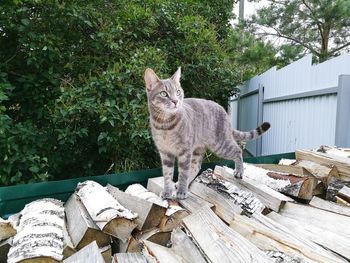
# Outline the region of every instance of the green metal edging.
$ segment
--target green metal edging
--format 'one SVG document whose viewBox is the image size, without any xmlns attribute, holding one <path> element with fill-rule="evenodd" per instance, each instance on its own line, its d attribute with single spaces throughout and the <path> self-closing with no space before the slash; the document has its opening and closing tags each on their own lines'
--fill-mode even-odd
<svg viewBox="0 0 350 263">
<path fill-rule="evenodd" d="M 123 190 L 129 185 L 135 183 L 146 185 L 149 178 L 162 176 L 162 172 L 160 168 L 136 171 L 125 173 L 112 174 L 96 176 L 83 177 L 65 180 L 36 183 L 4 187 L 0 187 L 0 216 L 5 217 L 8 215 L 21 211 L 26 204 L 32 201 L 42 198 L 55 198 L 64 201 L 73 193 L 78 183 L 88 180 L 92 180 L 104 185 L 110 184 L 118 187 Z M 244 161 L 250 163 L 277 163 L 282 158 L 286 158 L 295 159 L 295 153 L 285 153 L 283 154 L 272 155 L 266 156 L 245 158 Z M 204 163 L 202 166 L 202 170 L 209 168 L 213 168 L 217 165 L 233 167 L 234 165 L 233 161 L 224 160 L 211 163 Z"/>
</svg>

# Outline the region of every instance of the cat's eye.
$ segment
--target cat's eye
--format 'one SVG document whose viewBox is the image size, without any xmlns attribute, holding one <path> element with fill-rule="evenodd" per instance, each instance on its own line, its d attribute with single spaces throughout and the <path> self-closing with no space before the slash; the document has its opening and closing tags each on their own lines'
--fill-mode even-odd
<svg viewBox="0 0 350 263">
<path fill-rule="evenodd" d="M 176 95 L 179 96 L 181 95 L 181 91 L 179 90 L 177 90 Z"/>
<path fill-rule="evenodd" d="M 163 91 L 161 91 L 160 94 L 162 97 L 167 97 L 168 96 L 167 92 Z"/>
</svg>

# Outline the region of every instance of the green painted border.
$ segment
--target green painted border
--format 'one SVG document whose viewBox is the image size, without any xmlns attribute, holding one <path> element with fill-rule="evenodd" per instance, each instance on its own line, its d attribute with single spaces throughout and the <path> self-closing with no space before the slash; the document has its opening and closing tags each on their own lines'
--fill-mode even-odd
<svg viewBox="0 0 350 263">
<path fill-rule="evenodd" d="M 122 189 L 124 189 L 129 185 L 135 183 L 139 183 L 146 185 L 148 179 L 154 177 L 158 177 L 162 175 L 161 168 L 151 169 L 131 172 L 96 176 L 84 177 L 58 181 L 53 181 L 4 187 L 0 187 L 0 216 L 5 217 L 10 214 L 18 212 L 28 203 L 34 200 L 47 197 L 59 199 L 65 202 L 75 189 L 78 183 L 87 180 L 93 180 L 103 185 L 110 184 L 117 186 Z M 250 163 L 277 163 L 282 158 L 286 158 L 295 159 L 295 153 L 285 153 L 283 154 L 272 155 L 266 156 L 245 158 L 244 161 Z M 202 170 L 209 168 L 213 168 L 217 165 L 225 165 L 231 167 L 235 164 L 231 161 L 224 160 L 211 163 L 206 163 L 202 165 Z"/>
</svg>

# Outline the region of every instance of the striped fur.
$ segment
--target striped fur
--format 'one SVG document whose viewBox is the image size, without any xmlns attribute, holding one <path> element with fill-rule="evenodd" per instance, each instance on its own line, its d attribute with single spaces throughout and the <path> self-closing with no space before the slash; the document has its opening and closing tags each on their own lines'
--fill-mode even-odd
<svg viewBox="0 0 350 263">
<path fill-rule="evenodd" d="M 236 168 L 234 176 L 238 178 L 242 178 L 243 172 L 242 151 L 237 142 L 238 141 L 254 139 L 266 131 L 271 126 L 266 122 L 253 131 L 247 132 L 233 131 L 231 127 L 229 118 L 224 108 L 212 101 L 192 98 L 184 98 L 184 93 L 180 83 L 181 68 L 170 78 L 163 80 L 159 79 L 152 69 L 145 70 L 145 79 L 150 117 L 150 123 L 153 139 L 161 157 L 164 180 L 164 190 L 162 196 L 164 198 L 171 198 L 172 194 L 173 184 L 172 180 L 173 176 L 175 159 L 177 158 L 179 169 L 179 178 L 177 190 L 177 199 L 183 199 L 187 197 L 188 184 L 194 179 L 200 169 L 204 153 L 207 148 L 220 157 L 233 160 Z"/>
</svg>

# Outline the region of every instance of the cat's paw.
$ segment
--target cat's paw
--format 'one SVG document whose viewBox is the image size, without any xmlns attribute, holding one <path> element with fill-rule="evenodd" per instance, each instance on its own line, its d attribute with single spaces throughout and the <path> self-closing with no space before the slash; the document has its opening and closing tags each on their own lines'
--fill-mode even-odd
<svg viewBox="0 0 350 263">
<path fill-rule="evenodd" d="M 239 170 L 235 169 L 234 173 L 234 177 L 238 179 L 242 179 L 243 175 L 243 170 Z"/>
<path fill-rule="evenodd" d="M 164 199 L 172 199 L 172 191 L 165 191 L 161 192 L 161 198 Z"/>
<path fill-rule="evenodd" d="M 177 199 L 182 200 L 187 198 L 188 196 L 188 192 L 186 191 L 182 191 L 178 190 L 176 194 Z"/>
<path fill-rule="evenodd" d="M 175 190 L 178 189 L 178 182 L 174 183 L 174 188 Z"/>
</svg>

